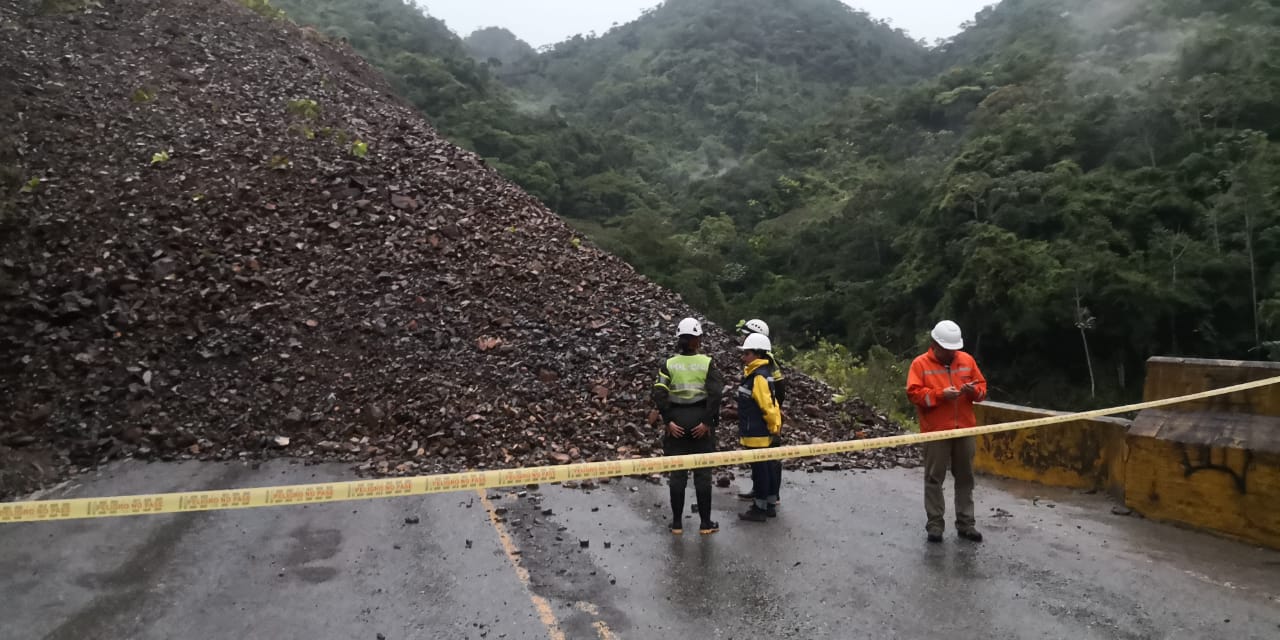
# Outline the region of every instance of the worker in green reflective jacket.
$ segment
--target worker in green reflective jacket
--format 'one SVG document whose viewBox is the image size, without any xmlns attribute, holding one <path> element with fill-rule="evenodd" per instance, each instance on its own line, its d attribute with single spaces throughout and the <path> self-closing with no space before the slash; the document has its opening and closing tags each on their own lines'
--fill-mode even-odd
<svg viewBox="0 0 1280 640">
<path fill-rule="evenodd" d="M 679 323 L 677 330 L 677 354 L 661 362 L 658 377 L 652 389 L 652 397 L 662 417 L 664 454 L 681 455 L 710 453 L 716 450 L 715 428 L 718 424 L 720 404 L 724 388 L 723 379 L 709 356 L 699 353 L 703 331 L 701 323 L 693 318 L 686 318 Z M 719 524 L 711 520 L 712 473 L 710 467 L 692 470 L 700 522 L 699 532 L 704 535 L 718 532 Z M 673 518 L 669 528 L 677 536 L 683 532 L 683 513 L 689 470 L 671 471 L 669 482 Z"/>
</svg>

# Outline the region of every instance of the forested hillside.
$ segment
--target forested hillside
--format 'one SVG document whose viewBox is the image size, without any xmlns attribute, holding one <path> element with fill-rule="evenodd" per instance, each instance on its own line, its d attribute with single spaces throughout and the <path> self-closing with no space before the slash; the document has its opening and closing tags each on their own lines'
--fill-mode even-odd
<svg viewBox="0 0 1280 640">
<path fill-rule="evenodd" d="M 949 66 L 940 75 L 907 89 L 857 97 L 841 105 L 825 123 L 776 143 L 740 171 L 698 186 L 694 200 L 682 208 L 688 229 L 724 212 L 740 240 L 719 243 L 726 270 L 748 284 L 724 289 L 731 308 L 787 319 L 783 324 L 838 338 L 858 352 L 878 343 L 906 355 L 931 319 L 948 315 L 962 322 L 1001 387 L 1045 403 L 1077 405 L 1086 402 L 1092 385 L 1109 395 L 1136 388 L 1144 358 L 1157 353 L 1265 359 L 1274 356 L 1280 324 L 1280 236 L 1276 208 L 1280 119 L 1271 107 L 1280 95 L 1280 13 L 1267 2 L 1166 0 L 1150 2 L 1008 0 L 978 16 L 975 24 L 935 54 Z"/>
<path fill-rule="evenodd" d="M 664 158 L 674 181 L 716 174 L 774 136 L 787 134 L 854 88 L 904 83 L 925 72 L 926 50 L 906 36 L 837 0 L 667 0 L 635 21 L 615 28 L 599 37 L 575 37 L 536 57 L 524 59 L 509 80 L 540 102 L 555 105 L 573 120 L 635 136 Z"/>
<path fill-rule="evenodd" d="M 771 319 L 788 344 L 804 346 L 828 337 L 861 354 L 876 344 L 903 358 L 918 350 L 923 330 L 941 315 L 961 321 L 1003 398 L 1074 407 L 1137 392 L 1144 358 L 1156 354 L 1275 358 L 1280 324 L 1280 235 L 1276 207 L 1280 81 L 1280 10 L 1254 0 L 1008 0 L 979 14 L 963 33 L 931 51 L 833 0 L 670 0 L 635 22 L 528 55 L 501 33 L 475 34 L 466 45 L 432 19 L 393 12 L 402 0 L 277 0 L 295 19 L 344 36 L 453 139 L 474 149 L 603 244 L 719 321 L 755 314 Z M 378 24 L 374 43 L 362 40 L 362 23 Z"/>
<path fill-rule="evenodd" d="M 507 29 L 499 27 L 486 27 L 475 31 L 464 40 L 468 52 L 473 58 L 488 63 L 499 76 L 503 75 L 503 68 L 516 64 L 537 55 L 535 50 L 527 43 L 521 40 Z"/>
</svg>

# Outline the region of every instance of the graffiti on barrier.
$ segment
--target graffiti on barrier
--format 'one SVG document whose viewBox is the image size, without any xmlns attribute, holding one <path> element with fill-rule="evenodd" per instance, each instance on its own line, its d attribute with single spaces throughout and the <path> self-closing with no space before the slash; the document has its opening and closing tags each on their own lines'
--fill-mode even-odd
<svg viewBox="0 0 1280 640">
<path fill-rule="evenodd" d="M 1189 444 L 1183 443 L 1181 448 L 1184 477 L 1189 478 L 1197 473 L 1205 471 L 1223 473 L 1230 477 L 1240 494 L 1246 494 L 1248 487 L 1247 482 L 1248 470 L 1252 460 L 1251 450 L 1228 447 L 1215 447 L 1211 445 Z"/>
</svg>

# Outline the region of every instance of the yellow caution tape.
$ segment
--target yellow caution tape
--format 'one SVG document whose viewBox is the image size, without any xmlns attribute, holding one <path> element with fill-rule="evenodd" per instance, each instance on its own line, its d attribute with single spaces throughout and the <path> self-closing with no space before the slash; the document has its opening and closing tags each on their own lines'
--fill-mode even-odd
<svg viewBox="0 0 1280 640">
<path fill-rule="evenodd" d="M 415 477 L 237 489 L 91 498 L 0 503 L 0 523 L 11 523 L 297 505 L 407 496 L 634 475 L 646 475 L 705 467 L 738 465 L 761 461 L 820 456 L 903 446 L 933 441 L 1033 428 L 1172 405 L 1278 384 L 1280 377 L 1276 377 L 1178 397 L 1090 411 L 956 430 L 816 444 L 700 454 L 446 474 Z"/>
</svg>

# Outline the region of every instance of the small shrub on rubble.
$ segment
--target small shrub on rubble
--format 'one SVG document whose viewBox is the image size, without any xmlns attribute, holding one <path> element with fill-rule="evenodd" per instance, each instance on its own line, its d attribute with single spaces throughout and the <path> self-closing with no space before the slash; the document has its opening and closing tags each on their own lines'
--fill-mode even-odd
<svg viewBox="0 0 1280 640">
<path fill-rule="evenodd" d="M 270 0 L 239 0 L 241 4 L 265 18 L 274 20 L 279 19 L 283 19 L 287 16 L 284 11 L 271 5 Z"/>
<path fill-rule="evenodd" d="M 314 140 L 317 136 L 316 131 L 304 125 L 298 124 L 294 124 L 289 127 L 289 132 L 299 136 L 307 140 Z"/>
<path fill-rule="evenodd" d="M 149 90 L 142 86 L 133 92 L 130 97 L 131 101 L 136 104 L 140 104 L 150 102 L 155 99 L 157 94 L 153 91 Z"/>
<path fill-rule="evenodd" d="M 813 349 L 798 353 L 787 364 L 832 386 L 839 392 L 833 400 L 842 401 L 853 395 L 888 413 L 890 418 L 906 426 L 914 424 L 914 408 L 907 399 L 905 393 L 906 378 L 910 363 L 899 358 L 882 346 L 873 346 L 864 358 L 853 355 L 845 346 L 823 340 Z"/>
<path fill-rule="evenodd" d="M 290 114 L 304 119 L 313 120 L 319 117 L 320 113 L 320 107 L 317 101 L 310 99 L 300 99 L 296 100 L 292 100 L 287 104 L 287 109 Z"/>
</svg>

